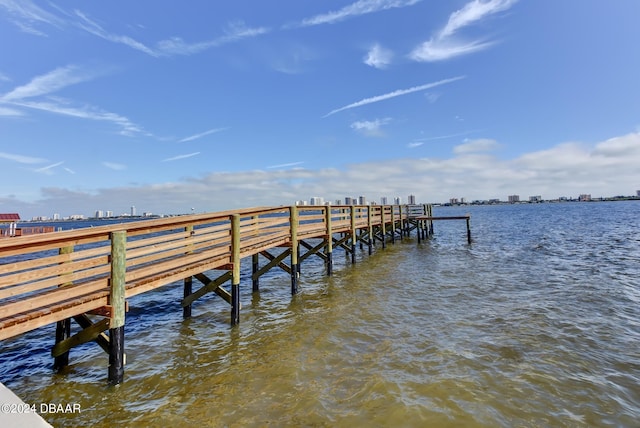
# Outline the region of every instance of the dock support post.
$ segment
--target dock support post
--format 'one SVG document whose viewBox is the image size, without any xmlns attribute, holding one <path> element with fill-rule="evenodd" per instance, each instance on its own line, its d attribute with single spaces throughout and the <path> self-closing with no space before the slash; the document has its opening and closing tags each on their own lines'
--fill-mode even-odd
<svg viewBox="0 0 640 428">
<path fill-rule="evenodd" d="M 259 270 L 259 254 L 257 253 L 252 255 L 252 290 L 255 294 L 255 292 L 259 292 L 259 277 L 257 274 Z"/>
<path fill-rule="evenodd" d="M 325 248 L 326 260 L 326 267 L 327 275 L 331 277 L 333 269 L 332 254 L 333 245 L 332 222 L 332 210 L 330 206 L 325 206 L 325 212 L 326 236 L 326 244 Z"/>
<path fill-rule="evenodd" d="M 432 237 L 434 233 L 433 224 L 433 220 L 429 220 L 429 226 L 428 224 L 429 229 L 428 233 L 430 238 L 431 237 Z M 429 205 L 428 212 L 429 217 L 433 217 L 433 206 L 431 205 Z"/>
<path fill-rule="evenodd" d="M 466 220 L 467 232 L 467 236 L 468 244 L 471 244 L 472 241 L 471 236 L 470 221 L 470 217 L 468 216 Z"/>
<path fill-rule="evenodd" d="M 293 205 L 290 208 L 290 219 L 291 241 L 291 256 L 291 294 L 293 295 L 297 294 L 298 290 L 299 267 L 298 254 L 299 249 L 298 238 L 298 213 L 297 206 Z"/>
<path fill-rule="evenodd" d="M 372 256 L 372 248 L 374 239 L 373 237 L 372 216 L 372 209 L 370 204 L 368 207 L 367 205 L 368 223 L 368 254 Z"/>
<path fill-rule="evenodd" d="M 184 288 L 183 297 L 186 298 L 191 295 L 192 291 L 192 276 L 190 276 L 184 279 Z M 189 304 L 183 307 L 183 318 L 190 318 L 192 315 L 192 306 L 190 302 Z"/>
<path fill-rule="evenodd" d="M 392 205 L 391 208 L 391 242 L 394 243 L 395 243 L 395 226 L 396 222 L 395 217 L 395 206 Z"/>
<path fill-rule="evenodd" d="M 184 299 L 191 295 L 192 291 L 192 275 L 184 279 L 183 295 Z M 192 313 L 192 307 L 190 302 L 189 304 L 183 307 L 183 318 L 187 318 L 191 317 Z M 190 225 L 184 228 L 188 235 L 187 239 L 191 239 L 194 234 L 193 225 Z M 186 254 L 192 253 L 191 243 L 187 245 L 187 249 Z"/>
<path fill-rule="evenodd" d="M 55 343 L 57 344 L 67 339 L 71 336 L 70 330 L 71 326 L 71 320 L 67 318 L 56 323 L 56 332 Z M 61 370 L 69 364 L 69 350 L 60 355 L 54 358 L 54 370 L 59 371 Z"/>
<path fill-rule="evenodd" d="M 71 336 L 71 319 L 67 318 L 56 323 L 56 328 L 55 345 Z M 54 370 L 59 371 L 69 365 L 69 350 L 64 353 L 54 358 Z M 73 246 L 60 248 L 59 253 L 60 255 L 67 254 L 71 254 L 74 250 Z M 62 284 L 62 286 L 69 285 L 72 283 L 68 283 Z"/>
<path fill-rule="evenodd" d="M 380 209 L 381 220 L 379 221 L 381 222 L 380 226 L 381 234 L 382 248 L 385 249 L 386 247 L 386 235 L 385 212 L 385 205 L 382 205 Z"/>
<path fill-rule="evenodd" d="M 352 264 L 356 264 L 356 243 L 357 239 L 356 228 L 355 223 L 356 225 L 356 209 L 354 205 L 351 205 L 350 209 L 351 235 L 351 260 Z"/>
<path fill-rule="evenodd" d="M 109 326 L 109 333 L 110 337 L 109 346 L 109 357 L 108 380 L 110 385 L 117 385 L 122 383 L 124 375 L 124 366 L 125 362 L 124 345 L 125 305 L 126 263 L 126 231 L 116 231 L 111 233 L 111 264 L 110 289 L 110 297 L 109 302 L 112 308 L 111 316 Z"/>
<path fill-rule="evenodd" d="M 239 314 L 240 310 L 240 295 L 239 291 L 240 277 L 240 218 L 239 214 L 233 214 L 231 217 L 231 249 L 232 273 L 231 296 L 231 325 L 233 326 L 238 324 L 240 320 Z"/>
</svg>

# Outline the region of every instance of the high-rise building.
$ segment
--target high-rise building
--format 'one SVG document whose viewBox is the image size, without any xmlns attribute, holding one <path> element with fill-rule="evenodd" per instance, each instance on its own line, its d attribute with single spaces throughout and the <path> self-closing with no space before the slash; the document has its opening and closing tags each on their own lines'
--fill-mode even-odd
<svg viewBox="0 0 640 428">
<path fill-rule="evenodd" d="M 324 198 L 322 197 L 311 197 L 310 200 L 310 205 L 324 205 Z"/>
<path fill-rule="evenodd" d="M 131 206 L 130 213 L 130 214 L 132 217 L 136 216 L 136 208 L 135 206 Z"/>
<path fill-rule="evenodd" d="M 95 218 L 102 218 L 103 216 L 103 211 L 101 210 L 96 210 L 95 214 Z"/>
<path fill-rule="evenodd" d="M 412 194 L 408 196 L 408 204 L 411 205 L 415 205 L 416 203 L 415 195 L 412 195 Z"/>
<path fill-rule="evenodd" d="M 361 205 L 365 205 L 367 204 L 366 199 L 366 197 L 362 196 L 359 196 L 358 199 L 358 204 Z"/>
<path fill-rule="evenodd" d="M 353 203 L 353 201 L 351 197 L 345 197 L 345 205 L 352 205 Z"/>
<path fill-rule="evenodd" d="M 508 202 L 511 203 L 515 203 L 519 202 L 519 195 L 509 195 L 508 198 Z"/>
<path fill-rule="evenodd" d="M 388 203 L 388 198 L 385 196 L 384 196 L 380 198 L 380 201 L 381 205 L 387 205 Z"/>
<path fill-rule="evenodd" d="M 394 204 L 396 205 L 400 205 L 402 204 L 402 200 L 401 197 L 395 197 L 394 200 Z"/>
</svg>

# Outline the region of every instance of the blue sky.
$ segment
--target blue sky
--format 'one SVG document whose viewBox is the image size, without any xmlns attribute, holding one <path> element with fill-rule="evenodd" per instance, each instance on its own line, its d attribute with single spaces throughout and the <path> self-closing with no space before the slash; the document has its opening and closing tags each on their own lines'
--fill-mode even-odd
<svg viewBox="0 0 640 428">
<path fill-rule="evenodd" d="M 633 195 L 640 187 L 640 29 L 640 2 L 633 0 L 460 0 L 442 1 L 412 0 L 274 1 L 113 2 L 0 0 L 0 212 L 19 212 L 22 217 L 81 214 L 92 215 L 97 209 L 124 213 L 134 204 L 139 212 L 172 213 L 215 211 L 229 208 L 288 204 L 317 195 L 329 200 L 364 194 L 370 200 L 415 194 L 419 202 L 444 202 L 453 197 L 469 200 L 539 195 L 547 199 L 588 193 L 594 196 Z"/>
</svg>

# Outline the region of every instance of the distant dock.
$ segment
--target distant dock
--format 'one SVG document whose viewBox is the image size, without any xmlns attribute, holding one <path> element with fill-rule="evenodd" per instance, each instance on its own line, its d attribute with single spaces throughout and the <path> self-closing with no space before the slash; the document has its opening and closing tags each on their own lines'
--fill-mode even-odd
<svg viewBox="0 0 640 428">
<path fill-rule="evenodd" d="M 180 304 L 185 318 L 191 317 L 193 304 L 204 295 L 214 292 L 230 305 L 230 324 L 240 323 L 240 265 L 242 259 L 250 257 L 252 262 L 251 279 L 252 293 L 259 292 L 259 278 L 273 268 L 282 269 L 291 276 L 291 294 L 297 294 L 301 263 L 313 255 L 323 260 L 328 275 L 332 274 L 334 249 L 342 249 L 355 264 L 357 247 L 370 253 L 376 243 L 383 247 L 417 230 L 418 239 L 433 235 L 433 221 L 446 218 L 433 216 L 431 205 L 343 205 L 337 206 L 301 206 L 256 208 L 146 220 L 4 239 L 0 240 L 0 341 L 53 323 L 57 324 L 52 354 L 55 369 L 61 369 L 69 364 L 69 351 L 74 347 L 94 340 L 109 356 L 108 381 L 112 384 L 122 383 L 124 373 L 124 329 L 129 298 L 171 284 L 181 283 L 184 293 Z M 72 319 L 78 326 L 72 335 Z"/>
</svg>

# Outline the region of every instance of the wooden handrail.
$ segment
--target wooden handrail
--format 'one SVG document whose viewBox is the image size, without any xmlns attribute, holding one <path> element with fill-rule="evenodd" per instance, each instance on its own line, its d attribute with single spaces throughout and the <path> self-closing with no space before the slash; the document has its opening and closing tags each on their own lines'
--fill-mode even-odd
<svg viewBox="0 0 640 428">
<path fill-rule="evenodd" d="M 213 269 L 233 264 L 235 257 L 245 257 L 270 248 L 295 242 L 299 239 L 322 238 L 335 233 L 352 231 L 409 219 L 410 209 L 398 206 L 341 205 L 337 206 L 299 206 L 295 208 L 296 216 L 291 215 L 292 207 L 258 207 L 129 222 L 10 238 L 0 240 L 0 340 L 76 315 L 105 306 L 114 274 L 111 270 L 112 236 L 125 237 L 124 264 L 125 298 Z M 60 252 L 61 248 L 73 248 L 71 252 Z M 297 224 L 291 224 L 292 217 Z"/>
</svg>

